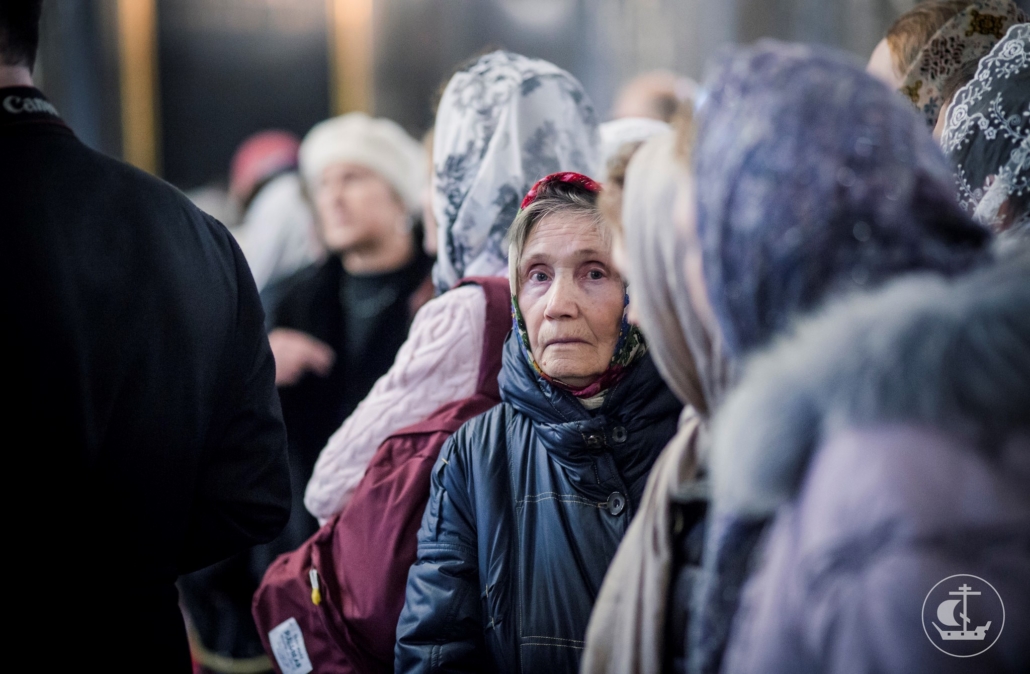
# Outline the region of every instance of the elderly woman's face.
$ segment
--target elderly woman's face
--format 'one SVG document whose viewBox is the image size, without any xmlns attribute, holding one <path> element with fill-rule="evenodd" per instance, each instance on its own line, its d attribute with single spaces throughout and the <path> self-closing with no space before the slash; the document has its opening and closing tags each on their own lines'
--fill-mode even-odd
<svg viewBox="0 0 1030 674">
<path fill-rule="evenodd" d="M 624 306 L 624 287 L 622 279 L 612 266 L 610 244 L 602 237 L 598 227 L 588 216 L 557 213 L 545 217 L 534 226 L 526 242 L 518 270 L 520 285 L 518 301 L 527 329 L 533 357 L 545 374 L 573 387 L 587 386 L 597 380 L 607 369 L 619 337 Z"/>
</svg>

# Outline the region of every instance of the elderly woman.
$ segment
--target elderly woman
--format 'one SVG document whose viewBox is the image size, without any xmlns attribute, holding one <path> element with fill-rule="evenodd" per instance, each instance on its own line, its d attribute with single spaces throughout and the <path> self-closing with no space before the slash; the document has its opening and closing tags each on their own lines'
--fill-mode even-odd
<svg viewBox="0 0 1030 674">
<path fill-rule="evenodd" d="M 546 177 L 528 193 L 512 226 L 509 259 L 515 329 L 506 343 L 500 383 L 503 403 L 466 424 L 448 441 L 433 472 L 430 499 L 419 534 L 418 559 L 410 571 L 405 606 L 397 628 L 396 671 L 428 671 L 577 672 L 589 614 L 607 567 L 639 504 L 647 476 L 659 451 L 673 434 L 681 406 L 658 375 L 637 330 L 625 322 L 626 286 L 612 264 L 610 241 L 598 218 L 596 183 L 582 175 L 565 173 Z"/>
</svg>

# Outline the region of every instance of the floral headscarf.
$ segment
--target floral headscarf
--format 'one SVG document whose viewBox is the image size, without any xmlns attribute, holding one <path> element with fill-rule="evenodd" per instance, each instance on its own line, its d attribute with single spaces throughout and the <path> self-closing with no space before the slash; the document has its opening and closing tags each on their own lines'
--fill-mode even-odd
<svg viewBox="0 0 1030 674">
<path fill-rule="evenodd" d="M 513 290 L 511 299 L 513 328 L 519 336 L 524 355 L 538 376 L 560 389 L 567 391 L 578 398 L 592 398 L 606 390 L 623 378 L 628 367 L 647 352 L 647 347 L 639 330 L 628 321 L 627 316 L 629 303 L 629 293 L 624 294 L 624 307 L 619 336 L 608 368 L 597 381 L 585 387 L 579 388 L 572 387 L 547 375 L 541 368 L 533 356 L 527 327 L 519 306 L 512 282 Z M 520 211 L 533 203 L 547 186 L 556 183 L 562 183 L 575 185 L 589 192 L 600 193 L 601 187 L 597 182 L 584 175 L 574 172 L 561 172 L 546 176 L 533 185 L 521 202 Z"/>
<path fill-rule="evenodd" d="M 932 129 L 936 124 L 943 103 L 942 90 L 947 80 L 966 63 L 982 58 L 1000 40 L 1011 25 L 1030 20 L 1012 0 L 977 0 L 961 11 L 937 31 L 917 55 L 906 74 L 899 90 L 911 100 L 925 117 L 928 126 Z"/>
<path fill-rule="evenodd" d="M 1018 225 L 1029 217 L 1027 213 L 1008 214 L 1016 222 L 1006 223 L 1001 207 L 1012 197 L 1030 195 L 1030 24 L 1018 24 L 1011 27 L 1006 35 L 980 63 L 975 78 L 957 93 L 946 117 L 945 129 L 941 139 L 942 148 L 957 167 L 958 194 L 961 205 L 981 224 L 997 229 L 1007 224 Z"/>
<path fill-rule="evenodd" d="M 697 113 L 697 142 L 691 155 L 695 180 L 696 230 L 701 249 L 706 290 L 730 355 L 737 358 L 768 341 L 798 314 L 813 308 L 830 295 L 877 284 L 900 273 L 923 269 L 957 273 L 979 260 L 989 233 L 969 219 L 955 201 L 953 171 L 912 107 L 836 50 L 766 40 L 718 61 L 706 80 L 707 100 Z"/>
<path fill-rule="evenodd" d="M 556 171 L 569 170 L 591 175 L 600 168 L 597 118 L 592 104 L 579 81 L 565 71 L 548 62 L 500 50 L 483 56 L 451 78 L 440 101 L 435 128 L 433 154 L 434 186 L 432 196 L 433 213 L 438 223 L 438 258 L 432 274 L 438 292 L 444 292 L 465 275 L 503 276 L 507 270 L 507 251 L 503 240 L 518 210 L 521 197 L 538 180 Z"/>
</svg>

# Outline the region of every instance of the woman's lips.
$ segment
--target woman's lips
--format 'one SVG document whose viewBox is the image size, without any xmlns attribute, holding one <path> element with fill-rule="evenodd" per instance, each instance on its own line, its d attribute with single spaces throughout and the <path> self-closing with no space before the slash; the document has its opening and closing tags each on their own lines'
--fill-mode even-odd
<svg viewBox="0 0 1030 674">
<path fill-rule="evenodd" d="M 549 340 L 546 344 L 546 346 L 559 346 L 564 345 L 585 344 L 589 344 L 586 340 L 574 338 L 561 338 L 559 339 L 555 339 Z"/>
</svg>

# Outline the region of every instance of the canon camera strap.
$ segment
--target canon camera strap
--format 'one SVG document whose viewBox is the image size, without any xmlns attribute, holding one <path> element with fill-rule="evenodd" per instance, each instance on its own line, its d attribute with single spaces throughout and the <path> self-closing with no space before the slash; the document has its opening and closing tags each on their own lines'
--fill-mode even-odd
<svg viewBox="0 0 1030 674">
<path fill-rule="evenodd" d="M 53 125 L 65 130 L 70 131 L 55 108 L 40 91 L 32 87 L 14 87 L 0 88 L 0 128 L 5 128 L 24 125 Z"/>
</svg>

